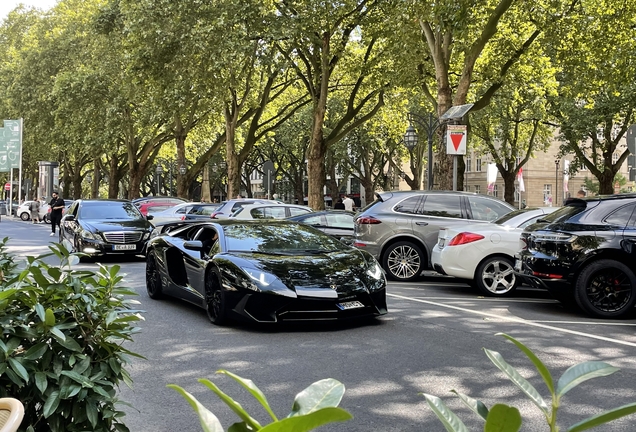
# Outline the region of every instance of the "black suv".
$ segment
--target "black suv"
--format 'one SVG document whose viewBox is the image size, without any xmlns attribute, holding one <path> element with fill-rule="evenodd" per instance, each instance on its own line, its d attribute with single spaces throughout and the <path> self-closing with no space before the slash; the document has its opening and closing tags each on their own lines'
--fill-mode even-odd
<svg viewBox="0 0 636 432">
<path fill-rule="evenodd" d="M 556 299 L 568 304 L 574 300 L 582 310 L 592 316 L 602 318 L 619 318 L 631 312 L 636 302 L 636 211 L 636 194 L 624 194 L 585 199 L 571 199 L 565 206 L 526 228 L 521 237 L 521 252 L 515 266 L 516 273 L 527 283 L 533 286 L 547 289 Z"/>
</svg>

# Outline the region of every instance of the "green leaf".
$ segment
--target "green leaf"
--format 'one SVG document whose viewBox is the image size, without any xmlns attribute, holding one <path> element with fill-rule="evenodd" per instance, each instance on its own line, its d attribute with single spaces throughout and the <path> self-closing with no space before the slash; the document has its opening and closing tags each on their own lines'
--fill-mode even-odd
<svg viewBox="0 0 636 432">
<path fill-rule="evenodd" d="M 455 390 L 451 390 L 451 392 L 455 393 L 465 405 L 482 418 L 486 421 L 489 411 L 486 405 L 482 402 L 478 400 L 472 398 L 464 394 L 460 393 Z"/>
<path fill-rule="evenodd" d="M 23 357 L 28 360 L 34 360 L 38 359 L 43 356 L 48 349 L 48 344 L 44 342 L 41 342 L 28 349 L 25 353 Z"/>
<path fill-rule="evenodd" d="M 531 361 L 535 366 L 542 377 L 551 394 L 554 396 L 555 392 L 553 379 L 548 369 L 542 361 L 528 348 L 523 344 L 512 337 L 504 333 L 498 333 L 495 335 L 499 335 L 509 340 L 517 346 Z"/>
<path fill-rule="evenodd" d="M 427 394 L 423 394 L 429 406 L 437 416 L 448 432 L 468 432 L 468 430 L 461 420 L 443 403 L 441 399 L 435 396 Z"/>
<path fill-rule="evenodd" d="M 86 409 L 86 414 L 89 421 L 93 427 L 94 428 L 95 428 L 98 422 L 98 411 L 96 405 L 93 401 L 89 400 L 88 400 L 85 405 Z"/>
<path fill-rule="evenodd" d="M 4 300 L 12 296 L 17 290 L 15 289 L 8 289 L 4 290 L 1 290 L 0 293 L 0 301 Z"/>
<path fill-rule="evenodd" d="M 272 410 L 263 392 L 256 386 L 252 380 L 246 379 L 225 370 L 218 370 L 217 373 L 224 374 L 232 378 L 240 384 L 249 391 L 252 396 L 260 403 L 269 414 L 274 421 L 278 420 L 275 414 Z"/>
<path fill-rule="evenodd" d="M 596 361 L 590 361 L 577 364 L 567 369 L 558 381 L 556 394 L 559 399 L 570 390 L 581 383 L 593 378 L 610 375 L 619 370 L 619 369 L 612 366 L 604 362 Z"/>
<path fill-rule="evenodd" d="M 198 381 L 203 384 L 211 390 L 233 411 L 250 427 L 257 430 L 262 428 L 261 427 L 260 423 L 253 418 L 244 410 L 240 404 L 219 389 L 215 384 L 210 381 L 206 379 L 199 379 Z"/>
<path fill-rule="evenodd" d="M 500 353 L 486 349 L 483 349 L 489 358 L 500 370 L 506 374 L 513 383 L 518 386 L 547 417 L 549 417 L 549 409 L 545 401 L 531 384 L 526 380 L 511 366 L 504 360 Z"/>
<path fill-rule="evenodd" d="M 53 311 L 50 308 L 46 310 L 45 320 L 45 324 L 50 327 L 54 326 L 56 321 Z"/>
<path fill-rule="evenodd" d="M 609 410 L 584 420 L 574 425 L 567 429 L 567 432 L 578 432 L 593 428 L 600 425 L 607 423 L 614 420 L 631 414 L 636 413 L 636 403 L 633 403 Z"/>
<path fill-rule="evenodd" d="M 78 373 L 74 371 L 68 371 L 67 370 L 60 372 L 62 373 L 60 374 L 68 377 L 74 381 L 80 384 L 84 387 L 88 388 L 92 388 L 94 384 L 85 376 Z"/>
<path fill-rule="evenodd" d="M 77 352 L 83 352 L 82 348 L 74 339 L 70 338 L 66 338 L 65 340 L 58 340 L 58 343 L 64 347 L 72 351 Z"/>
<path fill-rule="evenodd" d="M 56 410 L 59 405 L 60 401 L 59 394 L 60 392 L 56 390 L 50 394 L 45 402 L 43 410 L 43 415 L 46 419 L 53 414 Z"/>
<path fill-rule="evenodd" d="M 516 432 L 520 430 L 522 423 L 522 418 L 517 408 L 508 406 L 503 404 L 496 404 L 491 409 L 488 415 L 484 429 L 484 432 Z"/>
<path fill-rule="evenodd" d="M 48 385 L 48 381 L 45 373 L 41 372 L 36 372 L 35 375 L 35 383 L 37 387 L 43 395 L 46 390 Z"/>
<path fill-rule="evenodd" d="M 62 332 L 58 329 L 54 327 L 53 327 L 49 330 L 58 340 L 59 341 L 63 341 L 67 338 L 66 337 L 63 332 Z"/>
<path fill-rule="evenodd" d="M 42 322 L 46 321 L 45 320 L 45 314 L 44 307 L 39 303 L 35 305 L 34 309 L 36 312 L 36 313 Z"/>
<path fill-rule="evenodd" d="M 315 382 L 305 389 L 296 395 L 291 412 L 288 417 L 307 414 L 320 409 L 328 407 L 334 407 L 338 406 L 345 392 L 345 386 L 335 379 L 329 378 Z"/>
<path fill-rule="evenodd" d="M 248 427 L 245 422 L 238 422 L 233 424 L 229 427 L 227 432 L 252 432 L 253 430 L 249 428 Z"/>
<path fill-rule="evenodd" d="M 26 382 L 28 383 L 29 379 L 29 375 L 26 369 L 25 368 L 18 359 L 12 358 L 8 358 L 8 361 L 9 365 L 14 372 Z"/>
<path fill-rule="evenodd" d="M 178 385 L 171 384 L 166 387 L 174 389 L 182 395 L 194 409 L 199 417 L 202 428 L 204 432 L 223 432 L 222 425 L 216 416 L 199 403 L 197 399 Z"/>
<path fill-rule="evenodd" d="M 353 418 L 351 414 L 341 408 L 335 407 L 327 407 L 302 415 L 297 415 L 293 417 L 289 417 L 269 424 L 262 428 L 259 432 L 301 432 L 310 431 L 329 423 L 346 421 Z"/>
</svg>

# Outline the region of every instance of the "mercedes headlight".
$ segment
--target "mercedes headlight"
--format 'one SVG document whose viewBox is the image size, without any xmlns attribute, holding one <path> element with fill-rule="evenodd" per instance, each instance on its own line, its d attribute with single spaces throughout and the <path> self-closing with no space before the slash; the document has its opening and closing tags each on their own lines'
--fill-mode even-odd
<svg viewBox="0 0 636 432">
<path fill-rule="evenodd" d="M 278 280 L 278 277 L 270 273 L 265 272 L 257 269 L 247 268 L 241 268 L 252 280 L 257 286 L 267 287 Z"/>
<path fill-rule="evenodd" d="M 80 235 L 82 238 L 94 240 L 98 240 L 98 239 L 95 234 L 91 233 L 91 232 L 84 229 L 83 228 L 80 232 Z"/>
<path fill-rule="evenodd" d="M 383 273 L 382 269 L 379 264 L 376 262 L 371 265 L 371 266 L 367 271 L 367 275 L 368 275 L 372 278 L 377 280 L 381 280 L 383 277 Z"/>
</svg>

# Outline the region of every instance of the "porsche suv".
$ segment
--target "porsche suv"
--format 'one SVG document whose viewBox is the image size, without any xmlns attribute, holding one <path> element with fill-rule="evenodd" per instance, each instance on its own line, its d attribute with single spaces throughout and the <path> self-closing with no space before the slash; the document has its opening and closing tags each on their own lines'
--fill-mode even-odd
<svg viewBox="0 0 636 432">
<path fill-rule="evenodd" d="M 632 313 L 636 299 L 636 194 L 626 194 L 582 199 L 572 199 L 562 208 L 540 220 L 538 225 L 527 227 L 521 238 L 521 249 L 520 256 L 515 265 L 516 272 L 527 284 L 546 289 L 556 298 L 566 304 L 575 302 L 583 311 L 592 316 L 602 318 L 618 318 Z"/>
<path fill-rule="evenodd" d="M 376 193 L 376 200 L 363 209 L 354 220 L 354 246 L 369 252 L 380 262 L 388 278 L 400 281 L 415 281 L 425 269 L 431 268 L 430 260 L 431 252 L 437 241 L 440 228 L 458 228 L 469 223 L 481 222 L 486 223 L 493 221 L 513 211 L 514 207 L 496 198 L 467 192 L 439 191 L 392 191 Z"/>
</svg>

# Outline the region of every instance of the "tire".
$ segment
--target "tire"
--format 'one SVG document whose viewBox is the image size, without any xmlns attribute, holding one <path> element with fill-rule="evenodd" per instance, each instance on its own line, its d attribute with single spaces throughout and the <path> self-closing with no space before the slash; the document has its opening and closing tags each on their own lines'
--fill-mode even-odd
<svg viewBox="0 0 636 432">
<path fill-rule="evenodd" d="M 603 259 L 591 263 L 583 269 L 576 280 L 574 295 L 578 306 L 585 312 L 591 316 L 601 318 L 620 318 L 632 312 L 636 301 L 636 276 L 632 270 L 624 264 L 618 261 L 607 259 Z"/>
<path fill-rule="evenodd" d="M 400 241 L 389 246 L 383 255 L 382 264 L 390 280 L 408 282 L 417 280 L 425 267 L 423 264 L 425 257 L 418 245 L 408 241 Z"/>
<path fill-rule="evenodd" d="M 207 271 L 205 281 L 205 307 L 208 318 L 212 324 L 221 326 L 227 323 L 228 320 L 225 294 L 221 288 L 219 278 L 215 272 L 211 269 Z"/>
<path fill-rule="evenodd" d="M 155 253 L 152 251 L 148 253 L 146 260 L 146 287 L 148 295 L 151 299 L 159 300 L 164 298 L 163 288 L 156 260 Z"/>
<path fill-rule="evenodd" d="M 28 212 L 22 212 L 20 215 L 20 219 L 23 221 L 28 221 L 30 218 L 30 216 Z"/>
<path fill-rule="evenodd" d="M 493 297 L 502 297 L 511 295 L 516 289 L 519 284 L 519 282 L 514 273 L 514 264 L 510 258 L 502 256 L 494 256 L 486 258 L 476 269 L 474 281 L 476 286 L 483 295 Z"/>
<path fill-rule="evenodd" d="M 49 217 L 48 213 L 43 217 L 43 221 L 47 224 L 51 224 L 50 215 Z"/>
</svg>

